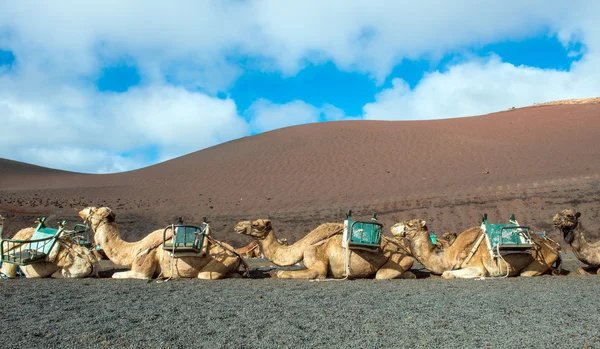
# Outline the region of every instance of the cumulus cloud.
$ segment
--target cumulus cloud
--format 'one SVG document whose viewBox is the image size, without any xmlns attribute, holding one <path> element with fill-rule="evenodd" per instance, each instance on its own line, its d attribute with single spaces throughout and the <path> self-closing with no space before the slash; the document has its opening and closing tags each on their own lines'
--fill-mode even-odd
<svg viewBox="0 0 600 349">
<path fill-rule="evenodd" d="M 556 1 L 519 1 L 485 2 L 469 0 L 456 3 L 433 1 L 402 1 L 374 3 L 366 0 L 242 1 L 215 1 L 183 2 L 176 6 L 168 3 L 137 1 L 68 2 L 13 2 L 4 4 L 0 17 L 0 24 L 9 33 L 0 42 L 20 56 L 32 57 L 39 64 L 51 64 L 57 69 L 79 72 L 91 72 L 101 63 L 101 59 L 125 54 L 134 58 L 144 69 L 144 74 L 156 77 L 155 72 L 170 68 L 172 62 L 193 61 L 196 67 L 220 67 L 228 78 L 215 84 L 225 86 L 236 72 L 229 63 L 231 57 L 240 54 L 260 58 L 258 66 L 266 70 L 277 70 L 292 75 L 309 62 L 318 63 L 330 60 L 343 70 L 368 72 L 381 83 L 399 60 L 441 54 L 467 45 L 485 43 L 508 38 L 517 39 L 548 30 L 560 33 L 565 40 L 581 29 L 581 24 L 596 25 L 595 15 L 600 9 L 598 3 L 587 1 L 560 2 Z M 198 84 L 202 84 L 204 75 L 199 73 Z"/>
<path fill-rule="evenodd" d="M 260 99 L 251 105 L 245 113 L 250 122 L 251 128 L 254 133 L 259 133 L 281 128 L 298 125 L 326 121 L 334 121 L 346 119 L 358 119 L 358 117 L 347 116 L 342 109 L 336 107 L 330 104 L 325 104 L 319 107 L 311 105 L 303 101 L 297 100 L 282 104 L 277 104 L 264 99 Z"/>
<path fill-rule="evenodd" d="M 444 73 L 436 72 L 426 75 L 412 91 L 402 79 L 393 79 L 393 88 L 385 89 L 376 96 L 376 101 L 363 106 L 364 118 L 384 120 L 429 119 L 438 119 L 483 114 L 515 107 L 521 107 L 543 102 L 562 99 L 591 97 L 600 96 L 600 81 L 593 78 L 591 67 L 585 66 L 576 67 L 569 72 L 520 66 L 504 63 L 496 56 L 475 60 L 453 66 Z"/>
<path fill-rule="evenodd" d="M 25 82 L 17 76 L 0 76 L 0 113 L 3 124 L 0 133 L 0 156 L 50 167 L 85 172 L 116 172 L 134 169 L 152 163 L 165 160 L 243 136 L 248 133 L 248 124 L 237 112 L 235 104 L 232 100 L 214 98 L 199 92 L 192 92 L 180 87 L 156 85 L 131 89 L 124 93 L 100 93 L 96 91 L 57 86 L 53 89 L 48 87 L 40 87 L 41 94 L 18 93 L 23 84 L 30 86 L 31 82 Z M 149 148 L 156 149 L 155 158 L 148 159 L 143 153 Z"/>
</svg>

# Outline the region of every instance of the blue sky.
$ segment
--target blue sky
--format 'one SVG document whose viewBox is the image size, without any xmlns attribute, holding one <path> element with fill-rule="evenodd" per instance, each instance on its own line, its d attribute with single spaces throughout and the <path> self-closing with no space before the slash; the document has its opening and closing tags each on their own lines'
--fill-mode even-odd
<svg viewBox="0 0 600 349">
<path fill-rule="evenodd" d="M 422 120 L 477 115 L 551 100 L 599 96 L 600 84 L 594 76 L 600 67 L 600 26 L 592 15 L 600 6 L 590 2 L 557 3 L 507 1 L 499 5 L 467 0 L 455 4 L 398 2 L 334 1 L 325 5 L 317 1 L 247 1 L 234 1 L 169 4 L 132 1 L 127 3 L 89 2 L 89 6 L 45 3 L 8 4 L 0 16 L 0 118 L 5 126 L 0 135 L 0 157 L 61 169 L 93 173 L 119 172 L 147 166 L 240 137 L 303 123 L 351 119 Z M 18 135 L 53 133 L 60 131 L 68 138 L 31 140 Z"/>
</svg>

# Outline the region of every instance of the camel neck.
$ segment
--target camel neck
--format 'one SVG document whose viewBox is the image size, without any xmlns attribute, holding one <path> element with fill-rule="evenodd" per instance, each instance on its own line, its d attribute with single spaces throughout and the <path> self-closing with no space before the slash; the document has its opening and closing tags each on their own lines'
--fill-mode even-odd
<svg viewBox="0 0 600 349">
<path fill-rule="evenodd" d="M 580 222 L 579 221 L 576 227 L 575 227 L 573 231 L 574 237 L 573 241 L 571 244 L 572 249 L 575 251 L 579 251 L 588 247 L 589 247 L 589 245 L 585 237 L 584 233 L 585 229 L 584 228 Z"/>
<path fill-rule="evenodd" d="M 272 229 L 263 240 L 256 240 L 260 246 L 265 258 L 279 266 L 290 266 L 300 262 L 303 258 L 304 251 L 310 242 L 306 237 L 289 246 L 281 245 L 278 241 Z"/>
<path fill-rule="evenodd" d="M 434 273 L 440 274 L 445 270 L 444 262 L 439 253 L 439 249 L 431 242 L 428 231 L 423 230 L 416 234 L 415 238 L 409 240 L 410 244 L 410 249 L 414 258 L 418 260 L 421 264 Z"/>
<path fill-rule="evenodd" d="M 131 252 L 131 248 L 133 244 L 125 241 L 121 239 L 116 223 L 103 222 L 97 229 L 94 236 L 96 243 L 100 245 L 109 259 L 114 263 L 121 266 L 131 267 L 133 256 Z"/>
</svg>

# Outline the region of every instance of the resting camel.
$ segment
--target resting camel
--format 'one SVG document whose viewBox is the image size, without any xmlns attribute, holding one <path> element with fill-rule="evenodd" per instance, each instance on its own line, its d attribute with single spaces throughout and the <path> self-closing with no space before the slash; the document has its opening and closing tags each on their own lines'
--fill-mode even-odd
<svg viewBox="0 0 600 349">
<path fill-rule="evenodd" d="M 207 253 L 203 255 L 195 255 L 173 258 L 168 251 L 163 250 L 163 229 L 156 230 L 138 242 L 127 242 L 121 239 L 115 219 L 115 215 L 109 207 L 88 207 L 79 212 L 79 216 L 91 226 L 95 242 L 100 245 L 105 253 L 112 262 L 120 266 L 130 268 L 129 271 L 113 273 L 113 278 L 125 278 L 148 279 L 162 275 L 167 278 L 184 278 L 217 279 L 240 276 L 236 272 L 242 261 L 240 257 L 233 252 L 233 248 L 227 244 L 211 239 L 205 238 L 204 242 Z M 167 238 L 173 237 L 170 227 L 167 232 Z"/>
<path fill-rule="evenodd" d="M 261 257 L 261 255 L 259 247 L 256 241 L 251 241 L 248 245 L 235 249 L 235 252 L 240 255 L 247 258 L 257 258 Z"/>
<path fill-rule="evenodd" d="M 19 266 L 23 274 L 27 278 L 42 278 L 46 277 L 59 278 L 83 278 L 97 275 L 98 269 L 98 262 L 94 255 L 87 249 L 74 242 L 70 235 L 64 235 L 58 238 L 45 260 L 24 266 Z M 22 229 L 15 234 L 11 239 L 22 240 L 30 240 L 36 229 L 31 227 Z M 4 262 L 0 271 L 9 278 L 17 278 L 17 265 Z M 0 235 L 4 226 L 0 224 Z M 0 223 L 4 222 L 4 218 L 0 218 Z"/>
<path fill-rule="evenodd" d="M 272 227 L 271 221 L 267 219 L 259 219 L 254 221 L 243 221 L 238 223 L 235 228 L 236 232 L 253 237 L 258 243 L 266 259 L 279 266 L 291 266 L 302 261 L 307 269 L 290 271 L 278 271 L 275 276 L 279 278 L 314 279 L 327 278 L 345 278 L 345 250 L 342 245 L 343 224 L 333 223 L 322 224 L 294 244 L 286 246 L 278 242 Z M 350 278 L 367 278 L 373 276 L 377 279 L 414 278 L 414 274 L 408 271 L 412 267 L 413 259 L 405 254 L 395 245 L 384 240 L 379 250 L 374 252 L 362 250 L 352 250 L 350 256 Z"/>
<path fill-rule="evenodd" d="M 585 268 L 578 268 L 578 273 L 583 274 L 588 274 L 588 271 L 593 271 L 598 274 L 600 274 L 600 240 L 590 244 L 585 237 L 586 231 L 579 219 L 581 215 L 581 213 L 571 209 L 566 209 L 558 213 L 553 218 L 553 225 L 561 230 L 563 234 L 563 238 L 566 243 L 570 245 L 576 257 L 583 263 L 589 266 Z"/>
<path fill-rule="evenodd" d="M 391 229 L 392 234 L 399 239 L 407 239 L 412 256 L 434 274 L 441 274 L 443 278 L 474 278 L 495 275 L 507 275 L 507 265 L 502 262 L 496 263 L 492 258 L 485 241 L 480 241 L 482 230 L 478 227 L 471 228 L 459 234 L 453 244 L 442 249 L 431 243 L 425 220 L 414 219 L 404 222 L 395 224 Z M 537 248 L 532 254 L 521 253 L 505 255 L 504 259 L 509 267 L 508 276 L 534 276 L 541 275 L 551 270 L 551 265 L 559 260 L 560 246 L 554 241 L 540 237 L 532 233 L 532 238 Z M 470 253 L 475 246 L 475 252 Z"/>
</svg>

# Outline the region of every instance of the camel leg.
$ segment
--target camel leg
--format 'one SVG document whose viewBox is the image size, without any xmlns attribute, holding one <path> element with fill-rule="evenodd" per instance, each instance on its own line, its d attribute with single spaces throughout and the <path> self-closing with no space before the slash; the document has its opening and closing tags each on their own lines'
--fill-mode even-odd
<svg viewBox="0 0 600 349">
<path fill-rule="evenodd" d="M 461 278 L 473 278 L 482 277 L 486 274 L 478 267 L 469 267 L 465 268 L 456 270 L 447 270 L 442 273 L 442 278 L 446 279 Z"/>
<path fill-rule="evenodd" d="M 538 276 L 542 275 L 549 270 L 548 266 L 542 264 L 536 261 L 534 261 L 523 270 L 521 271 L 520 276 L 527 277 Z"/>
<path fill-rule="evenodd" d="M 327 264 L 323 262 L 315 262 L 310 268 L 302 270 L 287 271 L 281 270 L 274 275 L 278 278 L 301 279 L 310 279 L 327 278 Z"/>
<path fill-rule="evenodd" d="M 207 264 L 202 268 L 198 274 L 198 279 L 209 280 L 213 280 L 222 279 L 229 276 L 235 274 L 236 268 L 240 262 L 237 256 L 233 255 L 228 255 L 223 259 L 213 259 Z"/>
<path fill-rule="evenodd" d="M 232 270 L 232 262 L 237 263 L 237 257 L 230 257 L 225 259 L 223 262 L 215 259 L 213 259 L 206 265 L 202 268 L 198 275 L 199 279 L 209 280 L 213 280 L 225 278 Z"/>
<path fill-rule="evenodd" d="M 143 279 L 147 280 L 152 278 L 152 275 L 149 276 L 134 270 L 128 270 L 130 271 L 121 272 L 117 272 L 112 275 L 112 278 L 119 279 Z"/>
<path fill-rule="evenodd" d="M 396 254 L 389 258 L 387 262 L 378 270 L 375 276 L 375 279 L 379 279 L 410 278 L 417 278 L 414 274 L 407 271 L 413 266 L 414 260 L 412 257 L 406 256 L 400 254 Z"/>
<path fill-rule="evenodd" d="M 0 271 L 9 278 L 16 278 L 17 276 L 17 265 L 5 262 L 5 263 L 2 264 L 2 267 Z"/>
<path fill-rule="evenodd" d="M 61 278 L 59 279 L 65 278 L 64 273 L 63 275 L 63 270 L 61 269 L 57 270 L 49 277 L 54 278 Z"/>
<path fill-rule="evenodd" d="M 597 267 L 593 267 L 588 266 L 584 267 L 580 267 L 578 268 L 576 273 L 580 275 L 585 275 L 600 274 L 600 269 Z"/>
</svg>

